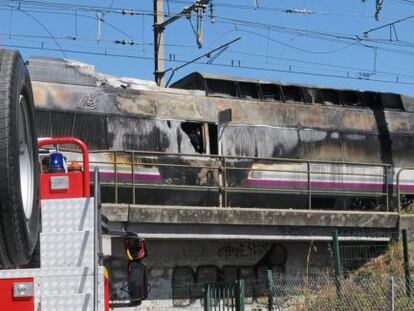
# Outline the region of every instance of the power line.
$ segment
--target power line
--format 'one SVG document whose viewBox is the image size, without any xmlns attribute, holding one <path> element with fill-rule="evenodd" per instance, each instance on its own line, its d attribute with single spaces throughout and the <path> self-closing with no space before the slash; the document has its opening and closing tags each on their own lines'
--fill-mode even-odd
<svg viewBox="0 0 414 311">
<path fill-rule="evenodd" d="M 125 15 L 149 15 L 153 16 L 154 13 L 152 11 L 144 10 L 138 10 L 131 8 L 111 8 L 99 6 L 95 6 L 75 4 L 58 3 L 54 2 L 35 1 L 21 0 L 17 1 L 9 0 L 1 0 L 0 3 L 7 5 L 12 5 L 12 6 L 20 9 L 23 8 L 38 8 L 46 10 L 74 11 L 94 12 L 111 13 L 115 13 Z"/>
<path fill-rule="evenodd" d="M 391 84 L 410 85 L 414 85 L 414 81 L 410 82 L 399 79 L 399 77 L 395 77 L 395 80 L 389 80 L 379 79 L 368 77 L 362 77 L 344 76 L 332 74 L 327 74 L 294 70 L 286 70 L 274 68 L 265 67 L 243 66 L 245 65 L 235 66 L 230 64 L 220 63 L 213 63 L 195 62 L 196 64 L 208 66 L 214 66 L 228 68 L 236 68 L 249 70 L 273 72 L 293 74 L 301 75 L 312 76 L 350 80 L 362 80 L 370 82 L 378 82 Z M 118 57 L 124 58 L 137 59 L 149 61 L 153 61 L 155 59 L 152 57 L 139 56 L 131 55 L 110 53 L 106 53 L 76 50 L 74 49 L 62 49 L 66 52 L 69 53 L 91 55 L 99 56 Z M 1 46 L 12 48 L 25 49 L 38 50 L 57 51 L 61 51 L 55 48 L 41 47 L 37 47 L 22 45 L 6 45 L 2 44 Z M 164 59 L 164 60 L 177 63 L 185 63 L 189 60 L 177 60 L 179 59 L 172 60 Z"/>
<path fill-rule="evenodd" d="M 261 5 L 256 7 L 253 5 L 248 5 L 228 3 L 221 1 L 214 4 L 214 7 L 218 7 L 231 9 L 246 10 L 260 11 L 271 12 L 276 12 L 292 14 L 293 13 L 301 14 L 301 11 L 303 14 L 320 15 L 324 15 L 353 17 L 368 18 L 374 18 L 376 15 L 359 14 L 342 12 L 320 11 L 316 10 L 296 9 L 292 8 L 280 7 L 265 6 Z M 170 0 L 171 3 L 187 5 L 190 3 L 188 1 L 176 0 Z M 388 16 L 387 17 L 383 16 L 381 18 L 385 20 L 392 20 L 396 18 Z"/>
<path fill-rule="evenodd" d="M 382 46 L 373 45 L 367 43 L 376 43 L 389 46 L 411 47 L 406 43 L 414 45 L 414 42 L 407 42 L 403 44 L 393 41 L 378 41 L 380 40 L 366 38 L 351 34 L 340 34 L 325 32 L 294 28 L 277 25 L 273 25 L 255 22 L 223 17 L 216 17 L 219 23 L 223 23 L 233 25 L 245 26 L 258 29 L 289 34 L 294 34 L 320 40 L 342 43 L 348 43 L 353 42 L 359 46 L 372 49 L 378 49 L 390 52 L 399 53 L 397 54 L 413 55 L 411 51 L 386 48 Z M 240 30 L 238 27 L 236 31 Z"/>
<path fill-rule="evenodd" d="M 284 26 L 267 24 L 237 19 L 222 17 L 215 17 L 220 19 L 220 23 L 250 27 L 267 30 L 268 31 L 274 31 L 286 33 L 297 34 L 315 39 L 330 41 L 341 43 L 357 42 L 358 45 L 369 48 L 376 48 L 377 46 L 362 44 L 365 42 L 375 43 L 385 45 L 393 45 L 403 47 L 411 47 L 410 44 L 414 47 L 414 43 L 410 42 L 402 43 L 380 41 L 374 39 L 362 38 L 355 34 L 349 34 L 333 33 L 293 28 Z M 129 39 L 133 40 L 132 36 L 126 33 L 117 27 L 106 21 L 102 21 L 112 28 L 116 28 L 117 31 L 123 34 Z M 409 55 L 406 51 L 394 50 L 386 49 L 386 51 Z M 79 16 L 95 19 L 96 18 L 83 14 L 79 14 Z M 39 3 L 39 1 L 22 1 L 25 2 L 34 2 Z M 0 0 L 0 3 L 6 0 Z M 148 14 L 153 16 L 153 13 Z M 46 4 L 52 4 L 47 2 L 46 2 Z M 15 6 L 14 9 L 18 9 Z"/>
<path fill-rule="evenodd" d="M 357 35 L 325 32 L 275 25 L 260 23 L 239 19 L 234 19 L 223 16 L 218 18 L 220 23 L 226 23 L 232 25 L 251 27 L 261 30 L 304 36 L 313 39 L 324 40 L 347 45 L 328 51 L 311 51 L 280 41 L 268 36 L 243 29 L 236 29 L 235 31 L 249 33 L 288 47 L 310 53 L 317 54 L 333 53 L 353 46 L 363 47 L 373 49 L 379 49 L 384 51 L 412 56 L 413 52 L 409 50 L 400 50 L 392 48 L 387 48 L 387 46 L 397 46 L 405 48 L 410 48 L 414 46 L 414 42 L 400 41 L 391 43 L 382 39 L 373 39 L 361 38 Z M 47 14 L 64 14 L 72 16 L 77 12 L 76 9 L 83 10 L 90 12 L 96 12 L 101 7 L 87 6 L 76 6 L 68 5 L 65 7 L 57 7 L 56 3 L 36 1 L 21 1 L 22 3 L 31 4 L 33 8 L 24 10 L 36 10 L 40 13 Z M 143 56 L 125 55 L 114 53 L 109 53 L 107 48 L 104 53 L 85 51 L 78 51 L 76 53 L 134 58 L 140 59 L 153 60 L 153 58 Z M 134 44 L 150 45 L 150 43 L 140 42 L 134 39 L 117 26 L 113 25 L 115 31 L 122 33 L 125 37 L 130 38 L 129 42 L 134 42 Z M 313 74 L 289 70 L 281 70 L 269 67 L 269 71 L 287 72 L 301 74 Z M 263 70 L 266 68 L 260 68 L 252 66 L 239 66 L 237 67 L 252 70 Z M 56 40 L 69 40 L 78 41 L 71 38 L 56 37 L 50 34 L 49 38 L 53 40 L 53 36 Z M 218 63 L 214 63 L 209 65 L 229 67 L 235 67 L 228 64 Z M 165 44 L 165 46 L 178 47 L 196 47 L 193 45 L 172 45 Z M 147 13 L 144 15 L 153 15 L 152 12 L 142 10 L 135 12 Z M 79 16 L 92 19 L 96 18 L 83 14 L 79 14 Z M 0 0 L 0 5 L 11 7 L 3 3 L 10 1 Z M 35 47 L 35 49 L 52 50 L 51 48 L 40 47 Z M 393 83 L 389 81 L 375 80 L 371 79 L 368 81 L 375 81 Z M 62 51 L 76 51 L 75 49 L 61 49 Z M 185 62 L 171 59 L 165 59 L 168 61 Z M 12 8 L 18 10 L 15 1 Z M 348 77 L 334 75 L 333 77 L 344 78 Z M 66 13 L 57 12 L 51 10 L 61 10 Z M 104 40 L 104 42 L 110 43 L 112 40 Z M 123 39 L 119 39 L 120 42 L 128 40 Z M 403 76 L 407 78 L 412 78 L 408 75 Z M 119 13 L 119 8 L 114 10 Z M 375 74 L 381 74 L 377 70 Z M 398 81 L 401 85 L 404 82 Z M 84 38 L 79 38 L 80 42 Z M 11 34 L 12 37 L 17 34 Z M 95 47 L 86 47 L 90 49 Z M 390 76 L 394 73 L 388 73 Z M 404 74 L 398 74 L 402 77 Z M 108 24 L 105 20 L 101 20 Z M 203 62 L 199 64 L 205 65 Z M 361 78 L 350 77 L 356 79 Z M 42 11 L 42 4 L 44 9 Z M 238 53 L 233 51 L 232 53 Z"/>
<path fill-rule="evenodd" d="M 414 18 L 414 15 L 410 15 L 410 16 L 396 20 L 392 22 L 373 28 L 370 29 L 364 32 L 363 34 L 366 36 L 368 35 L 368 33 L 382 29 L 390 27 L 395 27 L 395 24 L 397 24 L 408 20 Z M 395 31 L 395 28 L 394 29 Z"/>
<path fill-rule="evenodd" d="M 276 57 L 266 55 L 251 53 L 229 50 L 227 50 L 227 54 L 232 55 L 240 55 L 264 59 L 271 59 L 281 61 L 287 61 L 292 63 L 296 63 L 312 65 L 319 67 L 321 66 L 331 68 L 339 69 L 347 71 L 360 72 L 369 72 L 373 73 L 370 69 L 366 69 L 347 66 L 336 65 L 317 62 L 304 61 L 302 60 L 288 58 Z M 40 36 L 32 34 L 10 34 L 11 38 L 16 36 L 25 42 L 30 38 L 41 39 L 48 39 L 51 37 L 45 36 Z M 374 74 L 388 76 L 397 76 L 410 78 L 414 79 L 414 76 L 402 73 L 380 71 L 376 70 Z M 65 40 L 70 42 L 75 41 L 90 41 L 95 42 L 95 40 L 91 38 L 77 38 L 76 40 L 66 37 L 54 37 L 58 40 Z M 64 44 L 67 46 L 90 49 L 95 49 L 99 47 L 96 46 L 76 45 Z M 304 67 L 299 67 L 295 65 L 283 65 L 287 67 L 293 67 L 327 71 L 327 69 Z M 264 65 L 269 62 L 263 62 L 241 59 L 242 64 L 246 62 L 252 63 L 252 62 Z M 116 50 L 120 50 L 113 47 L 103 47 L 107 51 Z M 140 44 L 150 46 L 154 44 L 150 42 L 142 42 Z M 101 40 L 105 43 L 114 43 L 110 40 Z M 184 55 L 175 53 L 174 53 L 173 56 Z M 5 33 L 0 33 L 0 35 L 9 35 Z M 131 54 L 137 51 L 135 50 L 131 50 Z M 125 52 L 129 50 L 121 49 Z M 37 40 L 33 40 L 34 42 L 38 42 Z M 193 55 L 186 55 L 191 57 Z M 276 63 L 269 63 L 277 65 Z M 101 44 L 99 48 L 102 48 Z M 185 48 L 188 46 L 182 46 Z M 171 56 L 170 58 L 167 60 L 171 60 Z"/>
<path fill-rule="evenodd" d="M 59 49 L 65 57 L 67 57 L 60 44 L 59 43 L 50 31 L 41 21 L 31 14 L 25 11 L 20 9 L 21 12 L 32 19 L 44 29 L 49 35 L 55 43 L 59 48 Z M 5 6 L 7 6 L 6 4 Z"/>
</svg>

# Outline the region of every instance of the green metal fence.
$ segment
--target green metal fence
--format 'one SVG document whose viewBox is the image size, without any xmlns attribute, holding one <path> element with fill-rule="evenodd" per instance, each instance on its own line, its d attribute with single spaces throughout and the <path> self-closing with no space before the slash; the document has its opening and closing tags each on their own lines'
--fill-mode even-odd
<svg viewBox="0 0 414 311">
<path fill-rule="evenodd" d="M 233 311 L 244 311 L 244 307 L 245 289 L 243 280 L 237 280 L 239 281 L 227 282 L 219 282 L 206 284 L 203 291 L 204 305 L 204 311 Z"/>
<path fill-rule="evenodd" d="M 291 274 L 272 274 L 271 285 L 271 293 L 272 303 L 269 310 L 278 311 L 393 311 L 403 311 L 414 310 L 414 297 L 406 295 L 406 286 L 404 278 L 391 276 L 363 277 L 351 276 L 343 278 L 339 278 L 335 275 L 329 274 L 307 275 Z"/>
</svg>

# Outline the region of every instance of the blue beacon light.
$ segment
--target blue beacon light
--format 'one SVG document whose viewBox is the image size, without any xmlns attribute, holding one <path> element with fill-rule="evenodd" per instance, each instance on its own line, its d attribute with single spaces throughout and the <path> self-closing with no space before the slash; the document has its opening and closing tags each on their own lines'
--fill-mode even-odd
<svg viewBox="0 0 414 311">
<path fill-rule="evenodd" d="M 50 173 L 54 173 L 65 172 L 63 154 L 57 151 L 52 153 L 51 153 L 49 157 L 49 171 Z"/>
</svg>

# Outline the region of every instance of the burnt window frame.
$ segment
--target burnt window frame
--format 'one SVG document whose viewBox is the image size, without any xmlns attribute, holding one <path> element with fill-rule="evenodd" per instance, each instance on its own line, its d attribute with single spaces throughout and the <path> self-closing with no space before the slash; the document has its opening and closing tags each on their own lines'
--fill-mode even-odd
<svg viewBox="0 0 414 311">
<path fill-rule="evenodd" d="M 180 126 L 181 130 L 184 131 L 189 138 L 191 143 L 194 148 L 194 150 L 197 154 L 204 155 L 218 155 L 218 124 L 213 122 L 195 121 L 181 121 Z M 193 144 L 191 140 L 190 134 L 183 127 L 184 124 L 184 127 L 191 125 L 195 127 L 199 127 L 201 134 L 201 138 L 202 152 L 198 152 Z M 210 129 L 214 128 L 214 132 L 215 133 Z"/>
<path fill-rule="evenodd" d="M 343 99 L 341 95 L 341 91 L 335 89 L 331 89 L 326 88 L 322 89 L 317 89 L 320 91 L 320 95 L 322 100 L 322 105 L 328 107 L 343 107 L 344 105 Z M 327 104 L 328 100 L 325 99 L 329 96 L 325 96 L 330 93 L 332 93 L 336 94 L 338 104 L 336 104 L 332 102 L 331 104 Z"/>
<path fill-rule="evenodd" d="M 305 104 L 309 105 L 313 105 L 322 106 L 324 105 L 323 100 L 321 93 L 321 89 L 317 88 L 306 87 L 302 87 L 301 90 L 304 101 Z M 305 90 L 313 90 L 317 91 L 319 96 L 321 100 L 321 102 L 313 102 L 308 100 L 307 95 L 309 95 L 309 97 L 312 97 L 308 94 L 305 95 Z"/>
<path fill-rule="evenodd" d="M 212 79 L 205 79 L 204 82 L 206 92 L 206 96 L 210 96 L 227 97 L 225 96 L 232 97 L 240 97 L 240 95 L 237 84 L 237 81 L 226 80 Z M 233 91 L 233 94 L 229 93 L 231 92 L 225 93 L 220 93 L 209 87 L 209 82 L 215 83 L 220 82 L 229 84 L 229 86 L 232 85 L 232 89 L 231 87 L 228 89 Z"/>
<path fill-rule="evenodd" d="M 297 86 L 287 85 L 279 85 L 280 88 L 283 95 L 284 102 L 294 103 L 305 104 L 304 98 L 301 87 Z M 300 98 L 300 100 L 296 100 L 288 99 L 287 98 L 285 90 L 289 88 L 293 89 L 297 89 L 299 90 L 298 94 Z"/>
<path fill-rule="evenodd" d="M 341 90 L 340 93 L 341 99 L 342 97 L 343 106 L 346 108 L 361 109 L 365 109 L 370 108 L 363 104 L 362 96 L 361 98 L 361 93 L 357 91 L 347 90 Z M 356 95 L 358 100 L 359 105 L 349 105 L 345 99 L 344 96 L 345 93 L 352 93 Z"/>
<path fill-rule="evenodd" d="M 266 101 L 272 102 L 276 101 L 280 101 L 285 102 L 284 96 L 281 88 L 280 85 L 276 84 L 264 83 L 262 84 L 258 84 L 258 86 L 260 90 L 261 96 L 261 100 Z M 276 93 L 271 93 L 274 94 L 276 95 L 272 97 L 274 98 L 265 97 L 263 89 L 264 86 L 269 87 L 271 87 L 276 90 Z M 277 94 L 279 98 L 275 98 Z"/>
<path fill-rule="evenodd" d="M 260 100 L 262 99 L 261 94 L 260 87 L 259 89 L 258 83 L 254 83 L 241 81 L 237 81 L 236 83 L 237 87 L 238 96 L 240 99 L 247 100 Z M 249 97 L 244 94 L 243 95 L 242 89 L 244 88 L 239 85 L 247 85 L 245 86 L 251 85 L 251 87 L 255 89 L 255 91 L 256 97 Z"/>
</svg>

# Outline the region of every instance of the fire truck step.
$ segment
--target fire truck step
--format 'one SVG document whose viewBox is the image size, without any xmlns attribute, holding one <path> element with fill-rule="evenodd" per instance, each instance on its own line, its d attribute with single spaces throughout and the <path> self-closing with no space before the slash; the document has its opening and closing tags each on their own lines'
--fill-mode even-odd
<svg viewBox="0 0 414 311">
<path fill-rule="evenodd" d="M 76 199 L 43 200 L 41 203 L 42 209 L 42 232 L 45 233 L 66 232 L 81 231 L 86 230 L 93 231 L 94 227 L 94 198 L 78 198 Z"/>
<path fill-rule="evenodd" d="M 85 311 L 94 310 L 93 303 L 93 295 L 89 294 L 66 295 L 42 296 L 41 301 L 41 311 L 59 311 L 63 310 L 68 311 L 81 311 L 79 310 Z"/>
<path fill-rule="evenodd" d="M 41 254 L 40 258 L 41 262 L 41 268 L 73 267 L 94 267 L 94 245 L 93 240 L 94 236 L 92 231 L 73 231 L 75 232 L 52 233 L 40 233 L 40 246 Z"/>
</svg>

